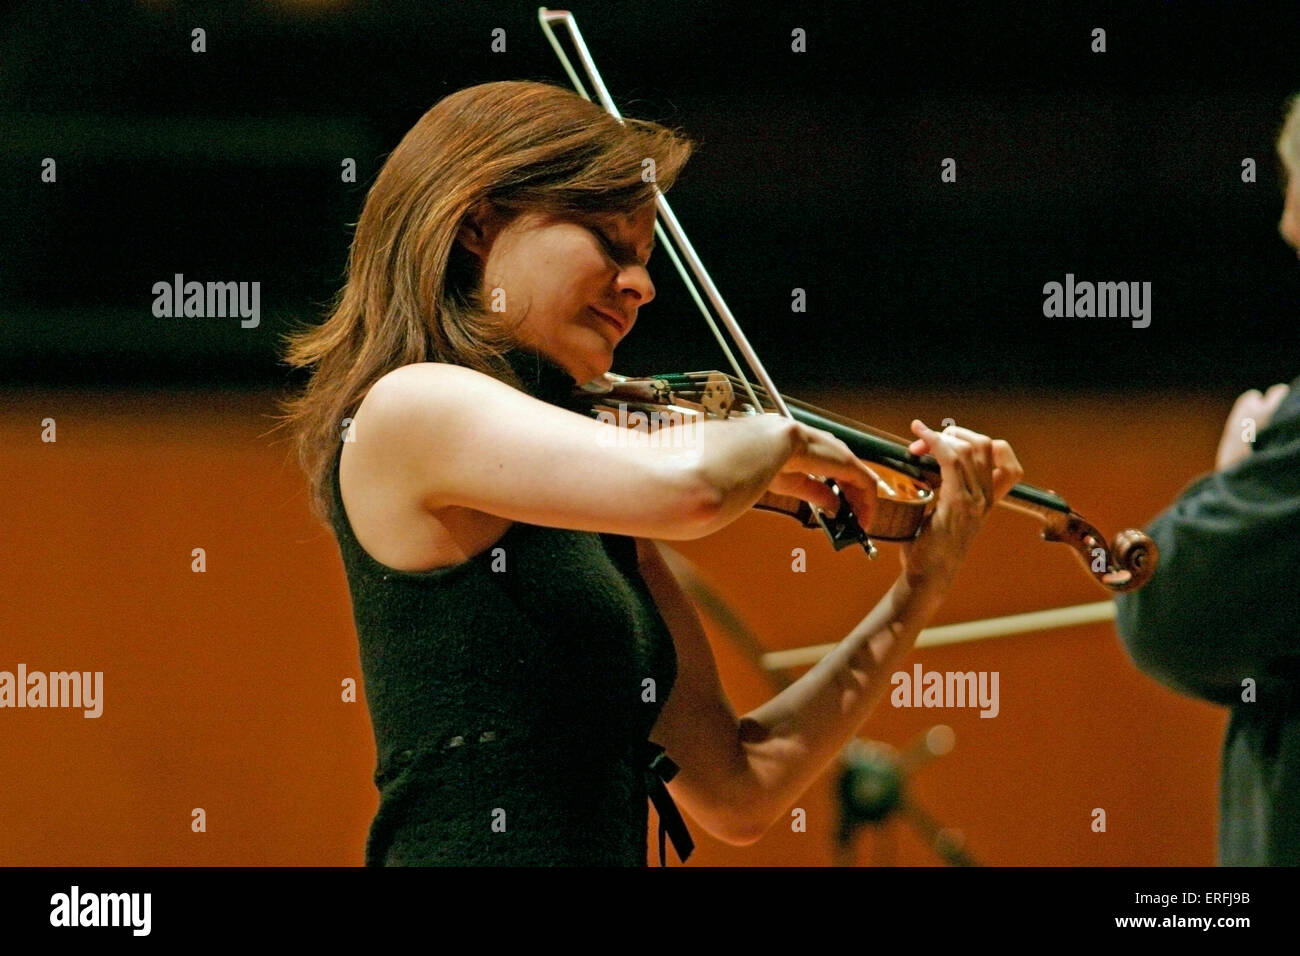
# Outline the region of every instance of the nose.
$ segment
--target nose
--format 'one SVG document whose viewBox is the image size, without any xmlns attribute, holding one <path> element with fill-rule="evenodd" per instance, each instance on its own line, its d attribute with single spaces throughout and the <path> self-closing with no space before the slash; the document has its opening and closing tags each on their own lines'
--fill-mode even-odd
<svg viewBox="0 0 1300 956">
<path fill-rule="evenodd" d="M 634 264 L 623 267 L 617 276 L 616 281 L 620 297 L 631 297 L 636 307 L 644 306 L 655 298 L 655 287 L 645 266 L 638 264 Z"/>
</svg>

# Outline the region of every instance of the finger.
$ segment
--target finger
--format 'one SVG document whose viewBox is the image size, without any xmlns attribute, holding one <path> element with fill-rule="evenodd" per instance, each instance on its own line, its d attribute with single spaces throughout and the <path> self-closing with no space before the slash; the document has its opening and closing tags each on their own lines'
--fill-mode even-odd
<svg viewBox="0 0 1300 956">
<path fill-rule="evenodd" d="M 940 440 L 940 436 L 928 427 L 919 419 L 913 419 L 908 427 L 918 437 L 908 445 L 908 452 L 917 455 L 928 455 L 938 461 L 934 449 L 934 443 Z M 942 482 L 944 475 L 942 463 L 940 469 L 940 482 Z M 933 441 L 927 436 L 934 436 Z"/>
<path fill-rule="evenodd" d="M 1248 407 L 1253 407 L 1263 400 L 1262 394 L 1257 389 L 1251 389 L 1241 394 L 1235 402 L 1234 407 L 1234 412 L 1240 412 Z"/>
<path fill-rule="evenodd" d="M 980 473 L 987 469 L 990 475 L 994 464 L 993 455 L 993 440 L 985 435 L 960 426 L 953 425 L 945 428 L 943 434 L 966 442 L 971 446 L 974 460 Z"/>
<path fill-rule="evenodd" d="M 811 466 L 817 469 L 814 475 L 835 480 L 841 488 L 853 488 L 874 496 L 884 483 L 876 473 L 855 458 L 850 462 L 830 461 L 814 462 Z"/>
<path fill-rule="evenodd" d="M 945 435 L 935 431 L 919 419 L 913 419 L 910 426 L 911 430 L 917 437 L 910 447 L 921 445 L 926 446 L 926 451 L 938 460 L 939 456 L 938 448 L 943 445 L 949 453 L 951 448 L 945 445 Z"/>
<path fill-rule="evenodd" d="M 943 435 L 967 441 L 971 446 L 973 467 L 970 473 L 975 479 L 985 501 L 991 503 L 998 501 L 1023 478 L 1023 472 L 1008 443 L 1001 440 L 994 440 L 983 434 L 960 426 L 954 425 L 944 429 Z"/>
<path fill-rule="evenodd" d="M 833 515 L 840 509 L 840 500 L 824 482 L 808 475 L 791 472 L 781 474 L 770 486 L 769 490 L 785 495 L 796 497 L 821 510 Z"/>
<path fill-rule="evenodd" d="M 933 430 L 922 421 L 918 419 L 914 419 L 911 424 L 911 429 L 918 437 L 909 446 L 909 451 L 924 446 L 925 451 L 919 453 L 926 453 L 933 444 L 934 439 L 955 435 L 964 439 L 977 434 L 953 425 L 948 425 L 940 431 Z"/>
<path fill-rule="evenodd" d="M 908 449 L 912 454 L 922 455 L 930 453 L 930 443 L 923 437 L 924 431 L 928 429 L 919 419 L 914 419 L 911 424 L 911 429 L 918 437 L 908 445 Z"/>
<path fill-rule="evenodd" d="M 815 429 L 809 429 L 811 440 L 807 450 L 798 462 L 800 469 L 821 476 L 834 479 L 843 486 L 857 487 L 874 496 L 883 484 L 879 476 L 851 451 L 843 441 L 827 432 Z"/>
<path fill-rule="evenodd" d="M 995 500 L 1000 500 L 1021 481 L 1024 475 L 1024 470 L 1010 444 L 1003 439 L 993 441 L 994 481 Z"/>
<path fill-rule="evenodd" d="M 1269 388 L 1268 392 L 1263 397 L 1263 402 L 1272 412 L 1286 397 L 1289 393 L 1289 385 L 1283 383 L 1279 383 Z"/>
<path fill-rule="evenodd" d="M 932 430 L 921 419 L 913 419 L 910 426 L 912 433 L 918 437 L 909 445 L 909 450 L 921 446 L 925 449 L 919 453 L 925 454 L 930 453 L 936 441 L 941 438 L 941 433 Z"/>
<path fill-rule="evenodd" d="M 966 492 L 969 497 L 983 501 L 991 501 L 993 492 L 992 464 L 986 449 L 983 454 L 976 444 L 950 434 L 944 436 L 950 442 L 956 453 L 956 466 L 962 476 Z"/>
<path fill-rule="evenodd" d="M 969 452 L 970 447 L 967 442 L 948 433 L 937 433 L 918 419 L 912 422 L 913 432 L 927 441 L 931 448 L 931 454 L 941 466 L 941 484 L 939 493 L 942 500 L 958 494 L 974 496 L 979 488 L 979 482 L 972 473 Z"/>
</svg>

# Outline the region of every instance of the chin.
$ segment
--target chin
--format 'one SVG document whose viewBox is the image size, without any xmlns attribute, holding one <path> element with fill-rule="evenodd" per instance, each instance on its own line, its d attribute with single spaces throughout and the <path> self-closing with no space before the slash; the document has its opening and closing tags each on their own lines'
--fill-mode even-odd
<svg viewBox="0 0 1300 956">
<path fill-rule="evenodd" d="M 611 360 L 585 365 L 583 370 L 576 373 L 571 370 L 576 380 L 578 385 L 582 385 L 600 377 L 612 369 L 612 357 Z"/>
<path fill-rule="evenodd" d="M 579 367 L 569 368 L 571 372 L 580 385 L 591 381 L 610 371 L 614 362 L 614 348 L 607 343 L 602 349 L 585 351 Z"/>
<path fill-rule="evenodd" d="M 543 351 L 551 361 L 565 369 L 575 380 L 578 385 L 583 385 L 609 372 L 613 366 L 615 346 L 603 332 L 590 328 L 582 328 L 581 333 L 554 340 Z"/>
</svg>

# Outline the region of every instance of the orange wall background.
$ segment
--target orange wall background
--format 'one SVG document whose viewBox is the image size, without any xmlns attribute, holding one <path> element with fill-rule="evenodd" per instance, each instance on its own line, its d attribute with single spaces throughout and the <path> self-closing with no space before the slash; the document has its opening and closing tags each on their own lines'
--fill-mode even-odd
<svg viewBox="0 0 1300 956">
<path fill-rule="evenodd" d="M 364 701 L 342 702 L 341 681 L 361 677 L 349 598 L 334 537 L 308 514 L 304 480 L 284 439 L 270 435 L 277 396 L 269 392 L 50 393 L 4 394 L 0 569 L 0 671 L 104 671 L 104 714 L 95 720 L 65 709 L 0 709 L 0 865 L 358 865 L 377 796 L 372 783 L 374 748 Z M 1227 712 L 1174 694 L 1132 669 L 1109 623 L 913 652 L 926 670 L 998 671 L 1001 713 L 989 720 L 970 710 L 893 709 L 886 698 L 859 733 L 904 748 L 928 728 L 944 722 L 956 732 L 956 749 L 916 772 L 909 793 L 934 818 L 961 831 L 967 852 L 986 865 L 1212 865 L 1219 751 Z M 1056 490 L 1105 534 L 1142 525 L 1199 472 L 1209 468 L 1233 394 L 1111 395 L 1023 391 L 918 393 L 911 395 L 796 395 L 902 434 L 912 414 L 936 425 L 944 416 L 1013 442 L 1031 484 Z M 771 650 L 825 642 L 844 636 L 885 591 L 899 569 L 894 545 L 870 563 L 859 549 L 834 553 L 822 536 L 780 516 L 755 512 L 708 539 L 676 545 Z M 1040 542 L 1034 519 L 999 509 L 990 519 L 935 624 L 1105 600 L 1067 548 Z M 779 825 L 753 847 L 727 847 L 692 826 L 698 849 L 688 865 L 828 865 L 835 829 L 832 771 L 806 792 L 807 833 Z M 705 617 L 726 688 L 739 714 L 773 693 L 762 672 Z M 909 827 L 895 824 L 887 835 L 859 837 L 855 861 L 931 866 L 939 860 Z M 794 547 L 808 551 L 807 573 L 790 571 Z M 206 549 L 206 573 L 191 572 L 191 550 Z M 1091 831 L 1093 808 L 1106 810 L 1106 833 Z M 46 417 L 56 419 L 57 442 L 40 441 Z M 206 812 L 206 833 L 191 832 L 191 811 Z"/>
</svg>

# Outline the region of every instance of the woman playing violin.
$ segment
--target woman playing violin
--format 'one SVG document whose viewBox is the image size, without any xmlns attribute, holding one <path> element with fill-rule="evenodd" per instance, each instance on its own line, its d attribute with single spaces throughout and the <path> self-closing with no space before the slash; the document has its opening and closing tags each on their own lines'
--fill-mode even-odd
<svg viewBox="0 0 1300 956">
<path fill-rule="evenodd" d="M 738 717 L 727 701 L 701 624 L 654 543 L 703 537 L 738 519 L 768 491 L 798 497 L 833 514 L 840 502 L 821 478 L 834 478 L 865 526 L 877 487 L 872 471 L 832 435 L 773 414 L 702 422 L 691 447 L 607 438 L 611 426 L 564 407 L 574 388 L 612 369 L 616 350 L 656 295 L 647 267 L 653 247 L 654 185 L 666 192 L 690 155 L 691 142 L 656 123 L 616 120 L 572 92 L 536 82 L 497 82 L 455 92 L 425 114 L 391 154 L 369 192 L 351 246 L 346 284 L 328 321 L 293 337 L 287 361 L 314 370 L 307 389 L 287 407 L 318 515 L 332 523 L 347 573 L 377 751 L 380 806 L 367 840 L 366 864 L 646 864 L 647 802 L 663 786 L 694 824 L 730 844 L 751 844 L 779 819 L 857 731 L 944 596 L 989 510 L 1023 475 L 1010 446 L 958 427 L 939 433 L 916 421 L 911 451 L 937 458 L 943 473 L 936 505 L 920 537 L 902 549 L 902 573 L 878 604 L 825 660 L 772 700 Z"/>
</svg>

